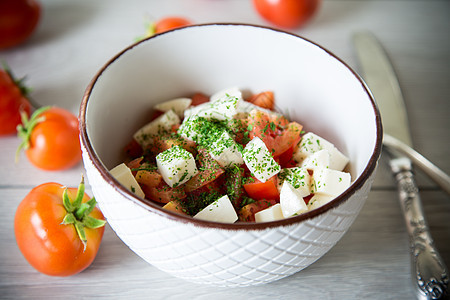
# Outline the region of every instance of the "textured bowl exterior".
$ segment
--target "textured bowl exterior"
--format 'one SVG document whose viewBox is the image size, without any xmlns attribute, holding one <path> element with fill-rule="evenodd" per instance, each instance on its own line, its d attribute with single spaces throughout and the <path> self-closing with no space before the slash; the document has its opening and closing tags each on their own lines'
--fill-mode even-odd
<svg viewBox="0 0 450 300">
<path fill-rule="evenodd" d="M 128 199 L 105 181 L 83 149 L 83 157 L 88 178 L 101 209 L 114 231 L 129 248 L 146 261 L 161 270 L 191 282 L 229 287 L 257 285 L 271 282 L 293 274 L 309 266 L 325 254 L 337 243 L 352 224 L 366 200 L 374 178 L 375 171 L 361 188 L 340 205 L 304 222 L 259 230 L 232 230 L 204 227 L 169 219 L 150 211 L 146 208 Z"/>
</svg>

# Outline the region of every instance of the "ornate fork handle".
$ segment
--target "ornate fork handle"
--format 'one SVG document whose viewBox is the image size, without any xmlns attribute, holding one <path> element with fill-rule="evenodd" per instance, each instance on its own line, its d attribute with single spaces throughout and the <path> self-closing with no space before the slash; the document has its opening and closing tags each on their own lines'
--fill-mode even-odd
<svg viewBox="0 0 450 300">
<path fill-rule="evenodd" d="M 390 161 L 391 167 L 395 175 L 397 181 L 400 201 L 404 214 L 406 225 L 410 240 L 412 264 L 412 278 L 418 299 L 449 299 L 449 274 L 444 262 L 434 245 L 424 215 L 419 194 L 418 188 L 415 182 L 410 160 L 405 158 L 397 158 Z"/>
</svg>

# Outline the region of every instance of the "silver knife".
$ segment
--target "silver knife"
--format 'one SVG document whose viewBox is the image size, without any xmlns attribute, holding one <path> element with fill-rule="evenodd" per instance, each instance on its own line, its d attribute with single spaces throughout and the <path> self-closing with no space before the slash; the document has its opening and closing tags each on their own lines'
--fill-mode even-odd
<svg viewBox="0 0 450 300">
<path fill-rule="evenodd" d="M 414 179 L 411 160 L 403 153 L 392 148 L 386 147 L 389 155 L 389 163 L 396 179 L 402 208 L 410 241 L 412 264 L 412 278 L 416 294 L 418 299 L 449 299 L 449 274 L 444 262 L 435 247 L 424 216 L 418 189 Z M 371 91 L 380 110 L 384 133 L 411 147 L 412 143 L 404 101 L 398 81 L 392 66 L 384 50 L 374 35 L 368 32 L 359 32 L 352 37 L 361 69 L 362 76 Z"/>
</svg>

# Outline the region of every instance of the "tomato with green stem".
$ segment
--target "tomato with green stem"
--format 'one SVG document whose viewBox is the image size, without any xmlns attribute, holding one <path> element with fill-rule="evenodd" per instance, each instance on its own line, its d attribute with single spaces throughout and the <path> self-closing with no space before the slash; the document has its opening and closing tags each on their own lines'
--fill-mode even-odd
<svg viewBox="0 0 450 300">
<path fill-rule="evenodd" d="M 177 28 L 184 27 L 192 25 L 192 22 L 188 19 L 184 17 L 174 16 L 170 16 L 168 17 L 164 17 L 160 19 L 155 22 L 146 22 L 145 26 L 146 30 L 145 35 L 137 38 L 137 40 L 141 40 L 145 38 L 151 37 L 151 36 Z"/>
<path fill-rule="evenodd" d="M 171 17 L 166 17 L 159 20 L 155 23 L 154 32 L 155 34 L 160 33 L 177 28 L 188 26 L 192 24 L 193 23 L 189 20 L 183 17 L 178 17 L 175 16 Z"/>
<path fill-rule="evenodd" d="M 18 80 L 14 78 L 13 74 L 7 65 L 3 65 L 3 69 L 0 69 L 0 135 L 8 135 L 16 133 L 16 128 L 21 122 L 21 111 L 28 116 L 29 116 L 31 109 L 31 105 L 28 98 L 29 89 L 24 86 L 24 78 Z"/>
<path fill-rule="evenodd" d="M 74 166 L 81 161 L 81 148 L 79 138 L 78 118 L 70 112 L 61 108 L 48 106 L 37 109 L 29 119 L 26 114 L 22 114 L 22 121 L 23 125 L 18 125 L 18 135 L 22 140 L 16 154 L 16 160 L 20 151 L 24 149 L 27 157 L 33 165 L 39 168 L 50 171 L 67 169 Z"/>
<path fill-rule="evenodd" d="M 30 265 L 40 272 L 52 276 L 69 276 L 81 272 L 91 264 L 96 256 L 103 236 L 105 221 L 102 213 L 96 206 L 96 198 L 90 198 L 85 192 L 84 179 L 77 188 L 69 188 L 57 183 L 46 183 L 33 188 L 18 206 L 15 216 L 14 226 L 16 241 L 20 250 Z"/>
</svg>

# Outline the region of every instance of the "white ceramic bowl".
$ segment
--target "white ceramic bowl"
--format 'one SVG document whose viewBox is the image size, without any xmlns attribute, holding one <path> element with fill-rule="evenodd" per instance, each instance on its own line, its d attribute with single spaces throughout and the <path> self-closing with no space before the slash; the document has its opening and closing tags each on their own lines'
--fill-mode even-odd
<svg viewBox="0 0 450 300">
<path fill-rule="evenodd" d="M 88 179 L 100 207 L 114 231 L 134 252 L 156 267 L 173 275 L 193 282 L 226 286 L 242 286 L 262 284 L 282 278 L 304 269 L 329 251 L 350 227 L 364 203 L 370 190 L 381 149 L 382 130 L 379 112 L 365 84 L 348 66 L 330 52 L 313 43 L 298 36 L 269 28 L 238 24 L 210 24 L 183 28 L 161 34 L 130 46 L 109 61 L 98 73 L 87 88 L 80 110 L 80 123 L 83 157 Z M 306 131 L 312 131 L 331 141 L 350 158 L 350 169 L 353 180 L 351 187 L 334 200 L 319 209 L 288 219 L 268 223 L 222 224 L 197 220 L 166 211 L 149 201 L 137 197 L 116 181 L 108 171 L 120 162 L 121 151 L 136 130 L 148 121 L 150 111 L 156 103 L 200 91 L 209 94 L 233 86 L 254 92 L 274 90 L 278 109 L 282 112 L 288 112 L 291 119 L 303 124 Z"/>
</svg>

